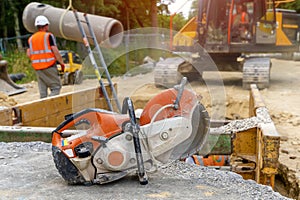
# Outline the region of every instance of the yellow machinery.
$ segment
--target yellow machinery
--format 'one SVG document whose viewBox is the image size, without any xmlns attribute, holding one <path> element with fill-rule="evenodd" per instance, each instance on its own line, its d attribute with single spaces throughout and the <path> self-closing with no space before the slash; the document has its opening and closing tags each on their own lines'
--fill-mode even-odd
<svg viewBox="0 0 300 200">
<path fill-rule="evenodd" d="M 62 50 L 61 49 L 60 53 L 62 56 L 64 63 L 66 64 L 65 67 L 64 71 L 61 70 L 61 66 L 58 64 L 57 66 L 64 85 L 71 84 L 81 84 L 83 80 L 83 74 L 81 70 L 82 68 L 82 61 L 78 54 L 72 51 Z"/>
</svg>

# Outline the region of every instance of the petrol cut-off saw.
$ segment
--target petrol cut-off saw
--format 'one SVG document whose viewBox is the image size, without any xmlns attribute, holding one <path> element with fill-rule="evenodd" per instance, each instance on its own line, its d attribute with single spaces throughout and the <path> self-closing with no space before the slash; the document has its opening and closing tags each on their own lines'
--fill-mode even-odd
<svg viewBox="0 0 300 200">
<path fill-rule="evenodd" d="M 165 165 L 175 160 L 183 159 L 197 152 L 205 141 L 208 134 L 209 126 L 209 116 L 203 105 L 199 101 L 195 93 L 185 87 L 187 79 L 184 77 L 180 84 L 171 89 L 167 89 L 156 95 L 146 104 L 140 117 L 136 119 L 133 103 L 131 99 L 127 97 L 123 100 L 122 114 L 101 109 L 93 108 L 83 110 L 74 114 L 68 115 L 65 120 L 53 131 L 52 144 L 53 157 L 56 167 L 63 178 L 70 184 L 102 184 L 114 181 L 133 173 L 137 173 L 139 180 L 141 184 L 148 184 L 147 172 L 151 172 L 156 170 L 161 166 Z"/>
</svg>

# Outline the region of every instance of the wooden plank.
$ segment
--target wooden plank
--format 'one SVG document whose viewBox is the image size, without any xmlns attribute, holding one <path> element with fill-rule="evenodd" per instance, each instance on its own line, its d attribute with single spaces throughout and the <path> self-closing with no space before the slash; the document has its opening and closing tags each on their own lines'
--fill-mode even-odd
<svg viewBox="0 0 300 200">
<path fill-rule="evenodd" d="M 10 108 L 7 108 L 0 110 L 0 125 L 6 125 L 8 126 L 13 125 L 13 110 Z"/>
<path fill-rule="evenodd" d="M 263 99 L 256 84 L 251 84 L 250 87 L 250 91 L 249 108 L 249 117 L 256 116 L 256 109 L 262 107 L 266 107 Z"/>
<path fill-rule="evenodd" d="M 251 85 L 249 111 L 250 116 L 254 115 L 263 121 L 257 125 L 257 143 L 256 145 L 257 149 L 256 158 L 256 162 L 257 166 L 255 171 L 256 173 L 255 178 L 257 182 L 265 185 L 269 185 L 274 189 L 275 181 L 275 175 L 277 174 L 279 154 L 280 142 L 280 136 L 276 129 L 274 124 L 269 114 L 262 97 L 256 85 Z"/>
<path fill-rule="evenodd" d="M 261 177 L 261 173 L 260 173 L 263 166 L 262 155 L 263 157 L 263 144 L 264 146 L 263 141 L 263 135 L 260 129 L 257 129 L 257 141 L 256 148 L 257 146 L 256 161 L 255 178 L 255 180 L 259 183 L 260 183 Z"/>
<path fill-rule="evenodd" d="M 256 150 L 256 144 L 257 140 L 256 133 L 257 135 L 257 130 L 256 128 L 252 128 L 245 131 L 239 132 L 233 134 L 233 144 L 232 142 L 233 153 L 235 156 L 244 155 L 254 155 L 257 153 Z"/>
<path fill-rule="evenodd" d="M 0 126 L 11 126 L 17 124 L 25 126 L 48 127 L 55 127 L 59 124 L 64 120 L 64 116 L 73 113 L 80 111 L 87 108 L 97 108 L 108 109 L 107 103 L 105 99 L 101 89 L 98 87 L 91 88 L 74 92 L 66 93 L 51 97 L 37 100 L 17 105 L 13 107 L 1 110 L 0 111 Z M 110 87 L 106 84 L 106 88 L 109 95 L 110 100 L 112 103 L 112 93 Z M 114 84 L 114 88 L 118 85 Z"/>
<path fill-rule="evenodd" d="M 52 97 L 38 100 L 33 102 L 18 105 L 18 107 L 21 111 L 22 119 L 22 123 L 27 125 L 32 121 L 42 118 L 46 118 L 51 115 L 55 113 L 59 113 L 64 111 L 65 110 L 71 110 L 72 108 L 76 108 L 77 104 L 81 105 L 81 106 L 85 107 L 86 104 L 90 105 L 90 101 L 94 101 L 96 99 L 95 96 L 95 90 L 97 89 L 88 89 L 90 90 L 86 90 L 75 93 L 62 94 L 57 96 Z"/>
<path fill-rule="evenodd" d="M 38 140 L 47 142 L 51 142 L 51 132 L 45 134 L 42 130 L 46 129 L 50 126 L 54 131 L 53 127 L 57 127 L 64 119 L 65 115 L 73 113 L 89 108 L 97 108 L 108 109 L 107 103 L 103 96 L 102 91 L 99 87 L 92 88 L 83 90 L 59 95 L 52 97 L 33 101 L 17 105 L 11 108 L 0 110 L 0 126 L 10 126 L 11 130 L 3 129 L 0 130 L 0 141 L 12 142 L 13 141 L 33 141 Z M 35 127 L 35 130 L 31 128 L 31 132 L 24 129 L 21 129 L 25 126 L 28 127 Z M 110 87 L 106 85 L 106 86 L 110 99 L 111 97 Z M 21 128 L 16 128 L 15 124 L 22 125 Z"/>
<path fill-rule="evenodd" d="M 101 97 L 100 89 L 98 88 L 87 89 L 73 93 L 68 93 L 48 98 L 38 100 L 24 104 L 18 105 L 18 109 L 19 109 L 21 113 L 22 125 L 27 126 L 51 127 L 55 127 L 61 123 L 64 119 L 65 115 L 77 112 L 87 108 L 97 108 L 108 109 L 105 99 Z"/>
</svg>

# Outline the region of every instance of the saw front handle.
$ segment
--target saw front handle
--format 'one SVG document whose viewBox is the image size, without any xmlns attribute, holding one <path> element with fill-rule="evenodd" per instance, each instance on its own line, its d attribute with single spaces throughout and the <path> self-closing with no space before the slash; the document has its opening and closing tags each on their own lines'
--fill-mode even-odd
<svg viewBox="0 0 300 200">
<path fill-rule="evenodd" d="M 140 128 L 136 121 L 136 117 L 135 115 L 134 108 L 132 100 L 128 97 L 127 96 L 124 100 L 122 113 L 123 112 L 125 112 L 124 108 L 124 104 L 128 110 L 130 121 L 131 126 L 130 131 L 132 133 L 133 137 L 134 147 L 136 156 L 138 171 L 138 175 L 140 183 L 140 184 L 144 185 L 148 184 L 148 178 L 145 171 L 141 148 L 139 137 Z"/>
</svg>

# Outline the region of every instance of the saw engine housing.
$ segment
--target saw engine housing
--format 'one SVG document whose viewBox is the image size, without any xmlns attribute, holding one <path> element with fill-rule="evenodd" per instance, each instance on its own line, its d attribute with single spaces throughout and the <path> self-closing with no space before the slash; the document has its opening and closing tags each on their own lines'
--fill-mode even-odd
<svg viewBox="0 0 300 200">
<path fill-rule="evenodd" d="M 67 116 L 65 121 L 60 124 L 53 132 L 52 143 L 53 156 L 56 167 L 64 179 L 71 184 L 102 184 L 117 180 L 125 176 L 138 170 L 141 183 L 147 183 L 146 171 L 157 169 L 157 165 L 162 165 L 174 160 L 184 158 L 196 152 L 201 146 L 206 138 L 209 126 L 208 114 L 193 92 L 187 89 L 182 88 L 182 90 L 173 88 L 164 91 L 158 94 L 147 103 L 138 121 L 135 116 L 132 103 L 130 99 L 126 97 L 126 102 L 123 107 L 128 107 L 128 113 L 121 114 L 100 109 L 86 109 L 74 114 Z"/>
</svg>

